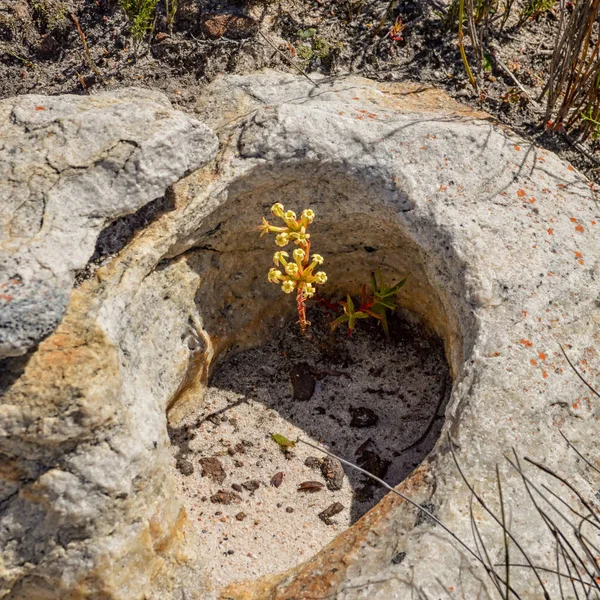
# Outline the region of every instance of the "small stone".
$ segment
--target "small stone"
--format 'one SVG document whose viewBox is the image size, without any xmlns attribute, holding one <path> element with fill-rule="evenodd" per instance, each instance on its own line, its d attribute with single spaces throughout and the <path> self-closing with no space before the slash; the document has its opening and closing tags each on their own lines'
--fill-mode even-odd
<svg viewBox="0 0 600 600">
<path fill-rule="evenodd" d="M 236 514 L 235 517 L 237 521 L 243 521 L 246 517 L 247 516 L 244 512 L 240 512 Z"/>
<path fill-rule="evenodd" d="M 221 422 L 227 422 L 229 420 L 227 416 L 226 415 L 222 415 L 224 416 L 221 416 Z"/>
<path fill-rule="evenodd" d="M 228 555 L 232 555 L 234 554 L 234 550 L 228 550 L 227 553 Z"/>
<path fill-rule="evenodd" d="M 328 525 L 332 525 L 335 523 L 331 519 L 331 517 L 336 515 L 343 511 L 345 507 L 339 502 L 335 502 L 318 514 L 318 516 L 322 521 Z"/>
<path fill-rule="evenodd" d="M 237 443 L 234 447 L 235 452 L 241 454 L 245 454 L 246 452 L 246 448 L 244 444 L 242 443 Z"/>
<path fill-rule="evenodd" d="M 257 22 L 252 17 L 224 13 L 226 14 L 216 14 L 207 16 L 203 21 L 201 25 L 203 31 L 207 37 L 215 39 L 226 37 L 233 39 L 243 39 L 252 36 L 257 30 Z"/>
<path fill-rule="evenodd" d="M 315 457 L 310 456 L 305 459 L 304 464 L 308 467 L 314 469 L 320 469 L 322 460 Z"/>
<path fill-rule="evenodd" d="M 220 419 L 218 415 L 211 415 L 206 419 L 210 422 L 215 426 L 220 424 Z"/>
<path fill-rule="evenodd" d="M 179 460 L 176 464 L 177 469 L 183 474 L 181 475 L 188 476 L 194 473 L 194 467 L 191 461 L 187 460 Z"/>
<path fill-rule="evenodd" d="M 285 513 L 290 513 L 290 514 L 294 512 L 294 508 L 290 507 L 286 507 L 285 511 L 287 512 Z"/>
<path fill-rule="evenodd" d="M 229 505 L 233 502 L 238 504 L 241 503 L 241 497 L 237 494 L 233 492 L 229 492 L 224 490 L 220 490 L 210 498 L 211 502 L 220 504 Z"/>
<path fill-rule="evenodd" d="M 323 459 L 321 466 L 321 472 L 327 483 L 327 488 L 332 491 L 340 490 L 342 487 L 345 474 L 341 463 L 338 459 L 328 456 Z"/>
<path fill-rule="evenodd" d="M 236 452 L 235 448 L 231 447 L 229 447 L 227 453 L 228 451 L 228 455 L 233 457 L 236 453 Z"/>
<path fill-rule="evenodd" d="M 393 557 L 391 562 L 396 565 L 402 563 L 406 556 L 406 552 L 400 552 Z"/>
<path fill-rule="evenodd" d="M 308 401 L 314 393 L 316 385 L 316 379 L 313 374 L 312 369 L 308 363 L 301 362 L 293 366 L 290 375 L 293 391 L 293 399 L 299 401 Z"/>
<path fill-rule="evenodd" d="M 244 467 L 244 462 L 239 460 L 234 460 L 234 466 L 238 468 Z"/>
<path fill-rule="evenodd" d="M 231 487 L 237 492 L 242 492 L 243 490 L 242 486 L 240 484 L 236 483 L 233 483 Z"/>
<path fill-rule="evenodd" d="M 260 481 L 256 480 L 249 480 L 241 484 L 243 488 L 252 493 L 253 493 L 260 487 L 261 483 Z"/>
<path fill-rule="evenodd" d="M 351 407 L 350 412 L 352 416 L 350 426 L 356 428 L 365 428 L 375 426 L 379 419 L 376 413 L 372 410 L 366 407 Z"/>
<path fill-rule="evenodd" d="M 368 450 L 363 452 L 361 456 L 357 460 L 357 465 L 379 478 L 383 479 L 385 476 L 391 463 L 390 461 L 382 459 L 377 453 Z"/>
<path fill-rule="evenodd" d="M 215 457 L 206 457 L 200 459 L 199 462 L 202 468 L 202 472 L 201 473 L 202 477 L 207 477 L 217 483 L 222 484 L 226 478 L 226 473 L 219 459 Z"/>
</svg>

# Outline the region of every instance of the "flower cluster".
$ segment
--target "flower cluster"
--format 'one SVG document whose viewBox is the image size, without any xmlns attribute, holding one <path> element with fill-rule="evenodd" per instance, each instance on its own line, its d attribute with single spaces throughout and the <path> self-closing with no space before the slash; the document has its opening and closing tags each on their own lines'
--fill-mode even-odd
<svg viewBox="0 0 600 600">
<path fill-rule="evenodd" d="M 298 246 L 292 253 L 292 260 L 288 260 L 290 255 L 284 251 L 275 252 L 273 259 L 276 267 L 271 269 L 268 274 L 268 280 L 273 283 L 280 284 L 283 292 L 290 294 L 296 291 L 300 326 L 304 330 L 309 323 L 306 319 L 306 313 L 305 300 L 313 297 L 316 291 L 316 285 L 323 285 L 327 280 L 326 272 L 322 271 L 314 273 L 314 269 L 324 261 L 323 256 L 316 254 L 310 256 L 310 235 L 307 230 L 315 217 L 314 211 L 310 209 L 304 209 L 299 219 L 293 211 L 285 211 L 282 203 L 277 203 L 272 206 L 271 211 L 273 215 L 283 220 L 285 226 L 273 226 L 263 217 L 263 223 L 259 228 L 261 232 L 261 237 L 269 233 L 276 233 L 275 243 L 280 247 L 286 247 L 290 242 Z"/>
</svg>

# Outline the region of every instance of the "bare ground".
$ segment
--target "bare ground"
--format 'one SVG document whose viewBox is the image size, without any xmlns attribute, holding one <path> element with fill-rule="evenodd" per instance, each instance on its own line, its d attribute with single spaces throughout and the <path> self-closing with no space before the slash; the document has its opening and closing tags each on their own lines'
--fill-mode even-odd
<svg viewBox="0 0 600 600">
<path fill-rule="evenodd" d="M 170 432 L 179 491 L 186 501 L 187 511 L 199 534 L 198 551 L 209 568 L 211 580 L 218 586 L 287 569 L 311 557 L 377 503 L 385 491 L 359 473 L 335 464 L 319 465 L 326 455 L 300 442 L 286 453 L 271 437 L 275 432 L 291 440 L 304 439 L 355 462 L 396 486 L 425 458 L 438 438 L 451 385 L 441 341 L 418 326 L 393 317 L 391 342 L 386 340 L 377 325 L 361 323 L 349 340 L 341 330 L 331 337 L 328 322 L 317 308 L 312 311 L 311 337 L 303 337 L 294 323 L 279 331 L 264 346 L 239 353 L 224 361 L 214 374 L 205 399 L 204 410 Z M 307 486 L 317 491 L 298 489 L 304 482 L 315 482 Z M 329 508 L 332 516 L 318 515 Z"/>
<path fill-rule="evenodd" d="M 220 73 L 250 73 L 266 66 L 295 73 L 290 61 L 308 74 L 317 72 L 333 76 L 354 73 L 377 79 L 395 81 L 411 80 L 442 88 L 462 101 L 485 110 L 527 138 L 554 151 L 598 181 L 597 141 L 588 140 L 583 154 L 559 134 L 545 131 L 543 105 L 535 102 L 547 77 L 557 24 L 557 14 L 552 10 L 518 24 L 525 0 L 516 0 L 506 27 L 493 26 L 486 46 L 497 53 L 489 56 L 488 70 L 480 71 L 467 43 L 470 61 L 481 82 L 480 94 L 470 88 L 457 47 L 456 22 L 449 18 L 449 0 L 239 0 L 180 0 L 171 28 L 162 1 L 151 33 L 139 45 L 132 40 L 127 19 L 116 0 L 0 0 L 0 97 L 29 93 L 93 93 L 101 89 L 134 85 L 161 89 L 180 107 L 191 110 L 204 85 Z M 389 30 L 397 19 L 405 26 L 398 39 L 393 40 Z M 515 77 L 527 93 L 521 91 L 506 69 Z"/>
</svg>

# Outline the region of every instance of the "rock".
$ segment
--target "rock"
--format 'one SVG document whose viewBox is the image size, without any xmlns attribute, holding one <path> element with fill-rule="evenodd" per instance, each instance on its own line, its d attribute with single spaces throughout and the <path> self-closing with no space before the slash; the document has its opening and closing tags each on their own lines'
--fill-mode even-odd
<svg viewBox="0 0 600 600">
<path fill-rule="evenodd" d="M 295 364 L 291 371 L 290 375 L 293 391 L 293 396 L 294 400 L 303 401 L 308 401 L 314 393 L 316 385 L 316 379 L 311 367 L 305 361 Z"/>
<path fill-rule="evenodd" d="M 233 492 L 229 492 L 224 490 L 219 490 L 217 493 L 210 497 L 210 502 L 218 504 L 230 505 L 232 502 L 237 504 L 241 503 L 241 497 L 237 494 Z"/>
<path fill-rule="evenodd" d="M 391 461 L 382 459 L 378 453 L 366 449 L 357 459 L 357 465 L 379 478 L 384 479 L 390 465 Z M 370 479 L 367 481 L 371 482 L 374 481 Z"/>
<path fill-rule="evenodd" d="M 333 525 L 335 521 L 332 521 L 331 517 L 336 515 L 343 511 L 345 507 L 339 502 L 335 502 L 319 513 L 318 516 L 326 525 Z"/>
<path fill-rule="evenodd" d="M 237 521 L 243 521 L 246 517 L 247 516 L 244 512 L 240 512 L 236 514 L 235 517 Z"/>
<path fill-rule="evenodd" d="M 194 467 L 190 460 L 179 460 L 176 465 L 178 469 L 184 476 L 188 476 L 194 473 Z"/>
<path fill-rule="evenodd" d="M 314 457 L 310 456 L 305 459 L 304 464 L 308 467 L 312 469 L 317 469 L 321 468 L 321 465 L 323 461 L 321 459 Z"/>
<path fill-rule="evenodd" d="M 225 480 L 227 476 L 222 464 L 220 460 L 216 457 L 204 457 L 199 460 L 202 469 L 201 473 L 202 477 L 207 477 L 217 483 L 222 484 Z"/>
<path fill-rule="evenodd" d="M 366 428 L 375 426 L 378 422 L 379 418 L 374 411 L 366 407 L 350 407 L 351 419 L 350 426 L 356 428 Z"/>
<path fill-rule="evenodd" d="M 233 483 L 231 487 L 237 492 L 242 492 L 243 490 L 242 486 L 240 484 L 236 483 Z"/>
<path fill-rule="evenodd" d="M 145 90 L 130 89 L 89 96 L 45 96 L 27 95 L 0 101 L 0 177 L 5 183 L 0 192 L 0 357 L 23 355 L 53 331 L 64 315 L 76 271 L 84 266 L 94 251 L 96 241 L 101 230 L 118 217 L 135 211 L 164 193 L 167 187 L 191 170 L 199 168 L 214 156 L 217 146 L 215 137 L 207 127 L 172 107 L 163 95 Z"/>
<path fill-rule="evenodd" d="M 223 37 L 234 39 L 244 39 L 250 37 L 256 33 L 258 29 L 258 24 L 254 19 L 248 16 L 229 14 L 216 14 L 207 16 L 202 22 L 202 31 L 210 38 L 217 39 Z"/>
<path fill-rule="evenodd" d="M 252 494 L 261 486 L 261 482 L 257 480 L 249 480 L 242 483 L 241 486 Z"/>
<path fill-rule="evenodd" d="M 79 130 L 66 120 L 34 122 L 49 116 L 29 105 L 26 127 L 17 116 L 30 97 L 2 101 L 3 145 L 23 150 L 0 161 L 3 181 L 33 151 L 50 203 L 31 198 L 21 207 L 25 191 L 19 174 L 19 194 L 2 199 L 2 261 L 12 264 L 8 284 L 24 291 L 11 314 L 9 353 L 28 352 L 0 364 L 0 595 L 16 600 L 99 598 L 107 600 L 180 599 L 183 580 L 193 581 L 199 597 L 210 598 L 202 557 L 192 557 L 202 547 L 175 491 L 167 428 L 200 411 L 209 373 L 226 352 L 257 344 L 294 311 L 293 302 L 265 279 L 271 256 L 252 230 L 273 202 L 293 197 L 294 209 L 315 208 L 330 291 L 342 298 L 347 281 L 357 286 L 384 262 L 390 279 L 410 275 L 397 303 L 443 338 L 454 383 L 442 434 L 428 457 L 398 488 L 418 504 L 432 503 L 440 520 L 473 547 L 468 493 L 455 467 L 451 448 L 469 480 L 496 507 L 495 465 L 499 465 L 513 530 L 538 563 L 552 569 L 554 539 L 529 502 L 520 477 L 503 460 L 513 449 L 567 476 L 586 497 L 598 489 L 558 431 L 589 457 L 600 456 L 599 405 L 565 361 L 557 342 L 590 379 L 599 371 L 600 219 L 594 186 L 573 168 L 436 90 L 349 77 L 313 84 L 301 77 L 266 71 L 251 77 L 229 76 L 214 80 L 197 103 L 199 118 L 224 137 L 219 158 L 172 186 L 170 209 L 148 224 L 88 279 L 71 289 L 73 271 L 87 262 L 102 226 L 163 194 L 167 178 L 155 186 L 141 175 L 158 172 L 174 182 L 195 150 L 189 136 L 199 132 L 189 117 L 176 113 L 151 164 L 127 160 L 122 153 L 142 151 L 127 142 L 124 104 L 134 105 L 148 135 L 156 124 L 150 104 L 170 110 L 161 100 L 100 96 L 45 98 L 46 106 L 87 106 L 92 113 Z M 409 597 L 415 588 L 428 597 L 439 597 L 439 581 L 457 597 L 495 596 L 486 574 L 439 527 L 425 521 L 415 528 L 415 508 L 390 493 L 366 515 L 309 560 L 285 573 L 230 586 L 218 594 L 232 598 L 352 597 L 358 593 L 372 600 Z M 494 557 L 503 556 L 497 525 L 477 509 L 478 524 Z M 512 580 L 523 600 L 541 597 L 531 571 L 523 569 Z M 81 131 L 81 169 L 71 143 L 59 145 L 66 132 Z M 54 165 L 69 157 L 69 178 L 49 167 L 40 148 L 47 145 Z M 529 465 L 527 475 L 541 490 L 546 476 Z M 410 561 L 391 563 L 399 548 L 410 548 Z M 95 161 L 95 139 L 112 158 Z M 92 119 L 94 106 L 113 120 Z M 189 349 L 189 339 L 204 340 L 199 349 Z M 4 244 L 10 220 L 10 250 Z"/>
<path fill-rule="evenodd" d="M 320 467 L 323 476 L 327 482 L 327 488 L 332 491 L 336 491 L 342 489 L 345 473 L 341 463 L 338 459 L 328 456 L 323 459 Z"/>
</svg>

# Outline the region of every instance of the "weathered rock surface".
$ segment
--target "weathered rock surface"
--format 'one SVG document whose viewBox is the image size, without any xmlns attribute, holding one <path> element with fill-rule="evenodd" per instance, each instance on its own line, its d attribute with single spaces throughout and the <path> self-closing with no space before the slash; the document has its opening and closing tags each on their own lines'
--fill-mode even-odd
<svg viewBox="0 0 600 600">
<path fill-rule="evenodd" d="M 50 97 L 30 95 L 0 101 L 0 357 L 22 355 L 56 328 L 65 311 L 76 270 L 84 266 L 92 254 L 99 232 L 117 217 L 133 212 L 152 200 L 163 195 L 168 186 L 212 158 L 216 150 L 216 140 L 207 127 L 172 107 L 162 94 L 130 89 L 91 97 L 71 96 Z"/>
<path fill-rule="evenodd" d="M 174 423 L 198 404 L 213 361 L 228 347 L 257 343 L 290 304 L 265 280 L 267 244 L 256 236 L 256 224 L 275 200 L 293 208 L 314 207 L 320 219 L 314 237 L 327 261 L 329 292 L 357 291 L 373 269 L 381 265 L 392 280 L 410 275 L 398 301 L 443 337 L 455 381 L 443 435 L 430 457 L 399 488 L 432 511 L 463 539 L 472 542 L 468 493 L 449 454 L 451 439 L 463 470 L 497 509 L 494 467 L 499 463 L 512 526 L 535 563 L 555 563 L 552 537 L 536 517 L 519 478 L 502 457 L 514 448 L 564 474 L 588 496 L 598 489 L 591 472 L 566 446 L 559 429 L 589 456 L 598 456 L 600 405 L 568 367 L 557 344 L 561 343 L 592 382 L 600 371 L 600 211 L 594 187 L 572 168 L 432 90 L 348 78 L 314 87 L 304 79 L 266 72 L 252 77 L 227 77 L 213 84 L 198 104 L 198 117 L 220 134 L 221 150 L 215 160 L 174 186 L 171 211 L 156 218 L 115 259 L 74 290 L 62 324 L 31 355 L 6 361 L 1 374 L 4 393 L 0 414 L 1 489 L 0 514 L 0 594 L 15 600 L 86 598 L 125 600 L 216 596 L 205 584 L 201 559 L 187 555 L 183 531 L 192 536 L 173 493 L 165 412 Z M 484 597 L 493 586 L 468 554 L 459 550 L 443 531 L 397 496 L 390 496 L 319 554 L 290 572 L 222 590 L 221 598 L 335 598 L 404 599 L 416 590 L 424 597 Z M 503 558 L 502 538 L 488 517 L 476 509 L 476 519 L 498 562 Z M 542 597 L 530 572 L 524 569 L 513 579 L 523 600 Z"/>
</svg>

